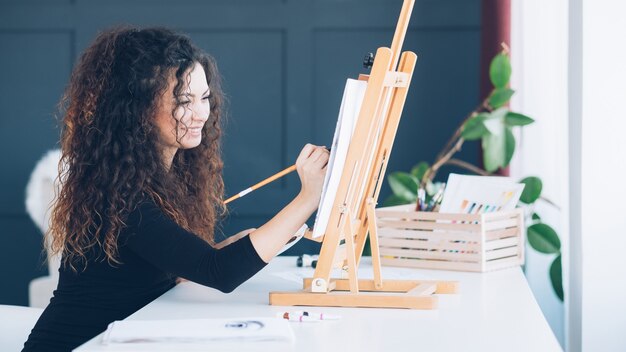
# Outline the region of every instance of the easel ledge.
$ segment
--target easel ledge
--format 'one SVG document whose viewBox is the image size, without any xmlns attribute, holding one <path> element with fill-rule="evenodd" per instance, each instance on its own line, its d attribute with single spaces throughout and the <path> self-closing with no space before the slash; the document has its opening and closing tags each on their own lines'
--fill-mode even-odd
<svg viewBox="0 0 626 352">
<path fill-rule="evenodd" d="M 270 292 L 270 304 L 276 305 L 327 306 L 354 307 L 387 308 L 430 309 L 438 308 L 438 298 L 432 294 L 451 294 L 458 293 L 459 284 L 457 281 L 385 280 L 381 289 L 377 289 L 374 280 L 360 279 L 358 283 L 360 291 L 356 294 L 350 293 L 349 279 L 336 279 L 330 280 L 336 294 L 312 293 L 310 289 L 314 278 L 305 278 L 303 292 Z M 384 292 L 375 294 L 367 294 L 370 292 Z"/>
</svg>

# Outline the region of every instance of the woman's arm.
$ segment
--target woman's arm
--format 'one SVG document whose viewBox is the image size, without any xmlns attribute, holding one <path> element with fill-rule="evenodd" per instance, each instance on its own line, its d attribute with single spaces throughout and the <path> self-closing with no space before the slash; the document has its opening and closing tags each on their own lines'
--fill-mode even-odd
<svg viewBox="0 0 626 352">
<path fill-rule="evenodd" d="M 257 253 L 248 235 L 219 250 L 214 248 L 207 242 L 196 235 L 185 230 L 163 213 L 161 209 L 152 201 L 147 201 L 140 204 L 137 209 L 130 213 L 127 222 L 127 227 L 120 235 L 120 242 L 129 250 L 133 252 L 147 262 L 164 272 L 217 289 L 223 292 L 230 292 L 262 269 L 267 264 Z"/>
<path fill-rule="evenodd" d="M 214 248 L 219 250 L 220 249 L 225 247 L 235 242 L 248 235 L 253 231 L 257 229 L 255 228 L 251 228 L 242 231 L 225 239 L 220 242 L 215 244 Z"/>
<path fill-rule="evenodd" d="M 269 262 L 291 238 L 313 213 L 317 209 L 320 199 L 329 156 L 327 148 L 307 144 L 302 150 L 296 162 L 297 169 L 302 185 L 300 193 L 283 209 L 267 223 L 249 234 L 250 239 L 260 258 L 265 262 Z"/>
<path fill-rule="evenodd" d="M 225 239 L 220 242 L 215 244 L 214 248 L 218 250 L 223 248 L 241 239 L 246 236 L 251 232 L 255 230 L 255 228 L 251 228 L 242 231 Z M 182 282 L 188 281 L 188 280 L 181 277 L 176 278 L 176 283 L 178 284 Z"/>
<path fill-rule="evenodd" d="M 168 217 L 151 201 L 142 203 L 129 216 L 122 240 L 127 247 L 146 261 L 165 272 L 208 286 L 216 288 L 224 292 L 230 292 L 257 272 L 278 252 L 315 210 L 320 198 L 328 157 L 328 153 L 324 148 L 306 145 L 296 162 L 298 172 L 302 182 L 302 189 L 297 197 L 271 220 L 248 236 L 242 235 L 231 243 L 218 250 L 210 246 L 206 241 L 182 228 Z"/>
</svg>

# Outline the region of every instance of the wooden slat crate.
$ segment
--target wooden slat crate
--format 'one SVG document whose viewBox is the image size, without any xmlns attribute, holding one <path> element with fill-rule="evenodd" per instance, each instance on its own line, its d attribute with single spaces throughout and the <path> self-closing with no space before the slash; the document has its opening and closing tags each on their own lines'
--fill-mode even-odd
<svg viewBox="0 0 626 352">
<path fill-rule="evenodd" d="M 445 214 L 430 212 L 414 212 L 414 204 L 376 209 L 379 243 L 382 265 L 480 272 L 496 270 L 520 265 L 524 263 L 525 232 L 523 210 L 519 209 L 482 214 Z"/>
</svg>

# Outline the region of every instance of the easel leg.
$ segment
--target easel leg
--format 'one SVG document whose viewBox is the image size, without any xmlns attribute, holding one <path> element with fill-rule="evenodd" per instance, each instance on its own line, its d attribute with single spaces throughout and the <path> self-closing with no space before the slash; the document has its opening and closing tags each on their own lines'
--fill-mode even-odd
<svg viewBox="0 0 626 352">
<path fill-rule="evenodd" d="M 350 215 L 349 211 L 345 211 L 343 219 L 343 228 L 346 246 L 346 254 L 348 265 L 348 274 L 350 285 L 350 291 L 353 293 L 358 293 L 359 291 L 357 274 L 356 269 L 355 247 L 354 242 L 354 235 L 350 219 Z"/>
<path fill-rule="evenodd" d="M 369 232 L 370 244 L 374 277 L 376 288 L 380 289 L 383 287 L 382 278 L 381 268 L 380 255 L 377 231 L 376 215 L 374 209 L 376 204 L 375 200 L 371 198 L 367 200 L 367 221 Z"/>
</svg>

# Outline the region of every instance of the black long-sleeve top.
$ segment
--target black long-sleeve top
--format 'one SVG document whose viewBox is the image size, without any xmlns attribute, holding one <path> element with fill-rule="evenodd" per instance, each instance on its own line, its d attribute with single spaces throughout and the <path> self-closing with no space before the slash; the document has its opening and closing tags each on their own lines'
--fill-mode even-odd
<svg viewBox="0 0 626 352">
<path fill-rule="evenodd" d="M 24 351 L 30 352 L 39 351 L 51 352 L 58 351 L 70 351 L 105 330 L 112 321 L 124 319 L 173 287 L 177 276 L 229 293 L 267 265 L 259 256 L 247 236 L 217 251 L 202 239 L 182 228 L 169 218 L 152 202 L 145 202 L 128 215 L 127 226 L 120 233 L 118 243 L 119 259 L 122 264 L 109 264 L 99 248 L 93 248 L 89 253 L 90 259 L 84 271 L 75 272 L 67 266 L 61 265 L 58 285 L 49 304 L 37 322 L 25 344 Z"/>
</svg>

